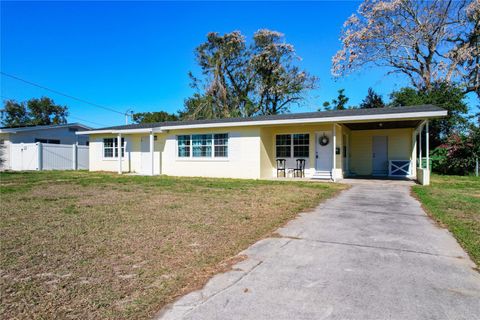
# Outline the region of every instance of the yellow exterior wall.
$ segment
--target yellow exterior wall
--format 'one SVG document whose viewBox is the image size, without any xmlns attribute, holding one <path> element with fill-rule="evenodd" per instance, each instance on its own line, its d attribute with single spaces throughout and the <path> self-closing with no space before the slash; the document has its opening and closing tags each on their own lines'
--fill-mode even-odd
<svg viewBox="0 0 480 320">
<path fill-rule="evenodd" d="M 337 124 L 336 129 L 336 148 L 340 148 L 340 154 L 336 154 L 335 158 L 336 160 L 336 169 L 342 169 L 343 163 L 343 158 L 342 154 L 343 148 L 343 141 L 342 136 L 344 132 L 342 126 L 338 126 Z"/>
<path fill-rule="evenodd" d="M 412 133 L 413 129 L 409 128 L 404 129 L 392 129 L 368 130 L 350 131 L 349 141 L 350 151 L 350 155 L 349 168 L 351 173 L 359 175 L 370 175 L 372 172 L 372 142 L 373 136 L 387 136 L 388 142 L 388 160 L 407 160 L 411 159 L 412 151 Z"/>
<path fill-rule="evenodd" d="M 275 146 L 276 140 L 275 136 L 279 134 L 297 134 L 308 133 L 310 138 L 309 145 L 309 157 L 306 162 L 306 174 L 313 174 L 315 170 L 316 140 L 316 133 L 329 132 L 333 132 L 333 124 L 323 124 L 319 125 L 270 126 L 261 128 L 260 135 L 262 148 L 261 157 L 261 178 L 270 178 L 276 176 L 276 153 Z M 341 138 L 342 128 L 339 126 L 336 127 L 336 145 L 341 148 L 342 144 Z M 287 167 L 291 168 L 295 166 L 295 159 L 292 154 L 292 158 L 287 158 Z M 341 169 L 342 162 L 342 158 L 341 154 L 336 156 L 337 169 Z"/>
<path fill-rule="evenodd" d="M 191 176 L 214 177 L 239 178 L 251 178 L 256 179 L 260 178 L 260 160 L 261 156 L 260 127 L 232 127 L 230 128 L 217 128 L 182 130 L 172 130 L 164 136 L 162 155 L 161 161 L 162 165 L 162 174 L 177 176 Z M 186 134 L 208 134 L 211 133 L 229 133 L 228 158 L 224 159 L 186 158 L 178 158 L 176 136 Z"/>
<path fill-rule="evenodd" d="M 276 166 L 275 159 L 274 148 L 271 147 L 275 142 L 274 138 L 271 128 L 260 128 L 260 141 L 261 145 L 260 156 L 260 178 L 271 178 L 273 170 Z"/>
<path fill-rule="evenodd" d="M 333 128 L 332 124 L 310 125 L 219 128 L 185 130 L 172 130 L 167 133 L 156 133 L 154 160 L 155 164 L 155 173 L 179 176 L 227 177 L 234 178 L 270 178 L 276 175 L 276 164 L 275 135 L 280 134 L 309 133 L 310 137 L 309 156 L 306 165 L 306 173 L 311 175 L 315 172 L 316 138 L 316 133 L 331 132 Z M 348 148 L 348 166 L 351 173 L 362 175 L 370 175 L 372 170 L 372 136 L 388 136 L 388 160 L 396 160 L 410 159 L 412 155 L 412 129 L 367 130 L 363 131 L 351 131 L 342 126 L 336 125 L 336 146 L 342 152 L 335 156 L 337 178 L 342 175 L 343 163 L 343 143 L 347 143 L 342 138 L 343 134 L 347 134 Z M 201 134 L 204 133 L 229 133 L 229 155 L 227 159 L 183 158 L 178 158 L 176 136 L 183 134 Z M 116 172 L 118 168 L 118 159 L 103 159 L 103 138 L 116 138 L 115 135 L 98 135 L 90 135 L 90 171 L 111 171 Z M 126 154 L 122 163 L 122 172 L 142 172 L 142 164 L 141 141 L 142 137 L 148 139 L 148 134 L 123 134 L 127 143 Z M 291 158 L 287 160 L 287 167 L 294 167 L 296 158 Z"/>
</svg>

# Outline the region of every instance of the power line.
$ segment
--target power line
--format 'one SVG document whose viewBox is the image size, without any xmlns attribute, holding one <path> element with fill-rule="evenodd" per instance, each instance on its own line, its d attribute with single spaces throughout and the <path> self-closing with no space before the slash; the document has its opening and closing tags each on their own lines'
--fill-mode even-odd
<svg viewBox="0 0 480 320">
<path fill-rule="evenodd" d="M 82 122 L 86 122 L 102 127 L 107 127 L 107 125 L 103 124 L 88 120 L 74 116 L 72 116 L 70 115 L 66 117 L 71 118 L 82 121 Z"/>
<path fill-rule="evenodd" d="M 86 122 L 103 127 L 106 127 L 107 125 L 92 121 L 81 118 L 80 117 L 72 116 L 70 112 L 67 112 L 70 114 L 66 117 L 76 119 L 81 121 Z M 3 96 L 5 95 L 0 95 L 1 98 L 8 100 L 16 100 L 9 97 Z M 3 109 L 0 111 L 4 111 Z"/>
<path fill-rule="evenodd" d="M 17 76 L 6 73 L 2 71 L 0 73 L 5 76 L 37 87 L 54 93 L 60 95 L 64 96 L 71 99 L 103 109 L 108 111 L 117 113 L 118 114 L 124 115 L 126 114 L 111 108 L 94 103 L 65 93 L 52 89 L 36 83 L 23 79 Z"/>
</svg>

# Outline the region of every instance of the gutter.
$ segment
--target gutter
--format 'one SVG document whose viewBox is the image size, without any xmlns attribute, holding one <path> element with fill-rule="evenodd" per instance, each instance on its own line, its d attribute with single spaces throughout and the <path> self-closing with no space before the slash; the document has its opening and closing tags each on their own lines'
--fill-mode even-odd
<svg viewBox="0 0 480 320">
<path fill-rule="evenodd" d="M 160 133 L 164 131 L 157 127 L 156 128 L 152 128 L 130 129 L 116 129 L 100 130 L 80 131 L 76 132 L 77 135 L 81 135 L 100 134 L 125 134 L 146 133 Z"/>
</svg>

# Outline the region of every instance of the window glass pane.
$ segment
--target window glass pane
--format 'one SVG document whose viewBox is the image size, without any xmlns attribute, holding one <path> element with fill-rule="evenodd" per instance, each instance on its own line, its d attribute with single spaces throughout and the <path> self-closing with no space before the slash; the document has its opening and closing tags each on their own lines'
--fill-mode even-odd
<svg viewBox="0 0 480 320">
<path fill-rule="evenodd" d="M 104 156 L 105 158 L 109 158 L 118 157 L 117 139 L 115 138 L 107 138 L 103 140 L 104 142 Z M 123 158 L 125 155 L 125 140 L 123 137 L 121 140 L 121 152 Z"/>
<path fill-rule="evenodd" d="M 292 156 L 291 155 L 291 147 L 289 146 L 277 146 L 276 149 L 276 154 L 277 158 L 288 157 Z"/>
<path fill-rule="evenodd" d="M 210 134 L 204 134 L 200 135 L 192 135 L 192 156 L 195 157 L 211 157 L 212 155 L 212 135 Z"/>
<path fill-rule="evenodd" d="M 201 135 L 192 135 L 192 145 L 195 146 L 204 146 L 211 145 L 212 143 L 212 135 L 210 134 L 203 134 Z"/>
<path fill-rule="evenodd" d="M 228 134 L 215 134 L 214 137 L 214 144 L 217 145 L 227 145 L 228 143 Z"/>
<path fill-rule="evenodd" d="M 287 134 L 289 135 L 277 135 L 276 138 L 276 156 L 277 158 L 286 157 L 291 157 L 291 143 L 292 143 L 291 139 L 291 135 Z"/>
<path fill-rule="evenodd" d="M 215 146 L 215 157 L 228 157 L 228 147 L 226 146 Z"/>
<path fill-rule="evenodd" d="M 293 145 L 294 145 L 293 149 L 294 157 L 309 157 L 309 134 L 293 134 Z"/>
<path fill-rule="evenodd" d="M 188 135 L 181 135 L 177 137 L 179 147 L 180 146 L 185 146 L 190 145 L 190 136 Z"/>
<path fill-rule="evenodd" d="M 105 148 L 104 151 L 104 157 L 109 158 L 109 157 L 113 157 L 113 148 Z"/>
<path fill-rule="evenodd" d="M 104 147 L 113 147 L 113 139 L 109 139 L 111 138 L 107 139 L 104 139 Z"/>
<path fill-rule="evenodd" d="M 178 157 L 190 157 L 190 146 L 191 142 L 190 139 L 190 135 L 181 135 L 177 137 L 178 149 Z"/>
<path fill-rule="evenodd" d="M 193 146 L 193 150 L 192 155 L 194 157 L 211 157 L 212 150 L 211 146 Z"/>
<path fill-rule="evenodd" d="M 276 145 L 291 145 L 291 135 L 277 135 L 276 138 Z"/>
<path fill-rule="evenodd" d="M 293 137 L 293 144 L 296 145 L 308 145 L 309 143 L 309 134 L 294 134 Z"/>
<path fill-rule="evenodd" d="M 294 146 L 294 157 L 309 157 L 309 146 Z"/>
<path fill-rule="evenodd" d="M 179 146 L 178 149 L 178 157 L 190 157 L 190 148 L 188 145 L 187 147 L 183 147 Z"/>
<path fill-rule="evenodd" d="M 228 157 L 228 134 L 215 134 L 214 137 L 214 156 L 217 157 Z"/>
</svg>

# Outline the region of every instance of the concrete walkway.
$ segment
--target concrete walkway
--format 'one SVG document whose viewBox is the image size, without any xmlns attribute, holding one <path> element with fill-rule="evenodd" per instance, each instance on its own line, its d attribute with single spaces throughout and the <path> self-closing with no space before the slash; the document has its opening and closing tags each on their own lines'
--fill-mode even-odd
<svg viewBox="0 0 480 320">
<path fill-rule="evenodd" d="M 310 213 L 304 213 L 278 231 L 282 237 L 265 239 L 255 244 L 241 254 L 247 254 L 248 259 L 234 266 L 232 271 L 214 276 L 203 289 L 186 295 L 160 313 L 158 317 L 164 319 L 384 319 L 480 319 L 480 275 L 472 269 L 474 265 L 449 232 L 436 226 L 426 215 L 418 203 L 410 194 L 410 183 L 386 181 L 353 181 L 352 188 L 329 200 Z"/>
</svg>

